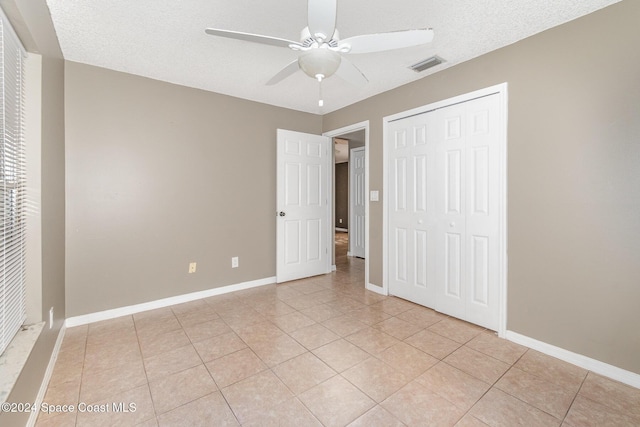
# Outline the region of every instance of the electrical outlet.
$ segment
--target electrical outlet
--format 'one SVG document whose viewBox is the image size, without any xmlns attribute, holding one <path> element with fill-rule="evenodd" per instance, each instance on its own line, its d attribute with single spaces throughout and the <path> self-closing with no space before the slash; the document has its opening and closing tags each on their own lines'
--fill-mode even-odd
<svg viewBox="0 0 640 427">
<path fill-rule="evenodd" d="M 49 329 L 52 329 L 53 324 L 54 312 L 54 307 L 51 307 L 49 311 Z"/>
<path fill-rule="evenodd" d="M 238 268 L 239 266 L 239 257 L 232 257 L 231 262 L 232 269 L 233 268 Z"/>
<path fill-rule="evenodd" d="M 340 217 L 339 222 L 341 225 L 343 221 Z"/>
<path fill-rule="evenodd" d="M 188 272 L 189 274 L 194 273 L 196 273 L 196 269 L 197 263 L 195 262 L 191 262 L 190 264 L 189 262 L 189 267 Z"/>
</svg>

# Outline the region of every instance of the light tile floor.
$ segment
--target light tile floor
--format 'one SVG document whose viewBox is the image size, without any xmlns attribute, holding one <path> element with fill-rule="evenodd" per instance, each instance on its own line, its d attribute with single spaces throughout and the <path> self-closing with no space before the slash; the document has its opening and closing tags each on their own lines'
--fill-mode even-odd
<svg viewBox="0 0 640 427">
<path fill-rule="evenodd" d="M 496 337 L 495 333 L 396 298 L 381 296 L 363 289 L 364 261 L 346 257 L 346 238 L 339 234 L 335 273 L 279 285 L 271 285 L 68 329 L 45 398 L 48 404 L 77 405 L 82 402 L 95 411 L 109 407 L 109 412 L 40 413 L 37 426 L 227 426 L 403 426 L 640 426 L 640 391 Z M 115 412 L 112 403 L 135 404 L 135 412 Z"/>
</svg>

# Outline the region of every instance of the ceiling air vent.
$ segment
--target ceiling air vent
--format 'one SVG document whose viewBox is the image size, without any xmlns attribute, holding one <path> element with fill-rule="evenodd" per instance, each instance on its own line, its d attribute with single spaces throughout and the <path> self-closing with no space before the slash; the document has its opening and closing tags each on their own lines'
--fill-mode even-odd
<svg viewBox="0 0 640 427">
<path fill-rule="evenodd" d="M 445 60 L 437 56 L 434 56 L 419 62 L 409 67 L 412 70 L 416 72 L 421 72 L 445 62 Z"/>
</svg>

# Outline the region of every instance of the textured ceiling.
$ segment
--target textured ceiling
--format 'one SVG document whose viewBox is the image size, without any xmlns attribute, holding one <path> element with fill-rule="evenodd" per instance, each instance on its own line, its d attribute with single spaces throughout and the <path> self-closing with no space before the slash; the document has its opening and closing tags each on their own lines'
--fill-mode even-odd
<svg viewBox="0 0 640 427">
<path fill-rule="evenodd" d="M 63 0 L 47 0 L 65 59 L 302 111 L 324 114 L 486 53 L 614 3 L 620 0 L 384 0 L 338 0 L 337 27 L 342 39 L 356 35 L 416 28 L 434 28 L 434 41 L 428 45 L 372 54 L 348 55 L 350 60 L 361 69 L 370 81 L 365 87 L 355 88 L 336 76 L 323 81 L 324 107 L 318 107 L 318 83 L 300 72 L 273 86 L 264 85 L 279 70 L 298 56 L 288 49 L 210 36 L 203 31 L 208 27 L 255 33 L 299 41 L 300 30 L 306 26 L 306 1 L 302 0 Z M 409 70 L 408 66 L 436 54 L 445 59 L 446 63 L 419 74 Z"/>
</svg>

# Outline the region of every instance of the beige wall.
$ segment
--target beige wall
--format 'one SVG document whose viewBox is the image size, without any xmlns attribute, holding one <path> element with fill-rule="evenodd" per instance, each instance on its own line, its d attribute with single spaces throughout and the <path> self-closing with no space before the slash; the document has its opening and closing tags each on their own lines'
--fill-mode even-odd
<svg viewBox="0 0 640 427">
<path fill-rule="evenodd" d="M 65 141 L 64 118 L 64 63 L 45 1 L 39 0 L 16 3 L 12 0 L 1 0 L 0 4 L 6 12 L 27 50 L 41 54 L 41 80 L 37 82 L 27 82 L 27 85 L 39 85 L 41 90 L 40 109 L 40 123 L 26 122 L 26 128 L 40 128 L 41 154 L 40 186 L 41 190 L 41 269 L 35 273 L 41 275 L 41 291 L 29 295 L 37 297 L 39 301 L 29 301 L 30 305 L 41 305 L 42 319 L 49 319 L 49 308 L 54 307 L 54 322 L 52 328 L 46 326 L 37 341 L 8 399 L 9 402 L 34 402 L 52 353 L 55 342 L 65 317 L 65 210 L 65 174 L 64 153 Z M 1 413 L 0 426 L 23 426 L 26 422 L 30 413 Z M 35 272 L 27 270 L 27 276 Z"/>
<path fill-rule="evenodd" d="M 367 119 L 371 121 L 370 148 L 370 189 L 382 191 L 382 120 L 385 116 L 503 82 L 509 85 L 508 156 L 508 329 L 640 374 L 640 308 L 640 148 L 640 31 L 640 2 L 628 0 L 520 42 L 325 116 L 322 131 L 328 131 Z M 382 202 L 370 204 L 371 238 L 371 283 L 382 283 Z"/>
<path fill-rule="evenodd" d="M 66 62 L 66 166 L 67 188 L 67 317 L 75 316 L 243 282 L 275 276 L 276 148 L 276 128 L 315 133 L 321 133 L 321 117 L 72 62 Z M 197 261 L 197 274 L 187 274 L 190 261 Z M 230 259 L 238 255 L 240 267 L 232 270 Z"/>
</svg>

